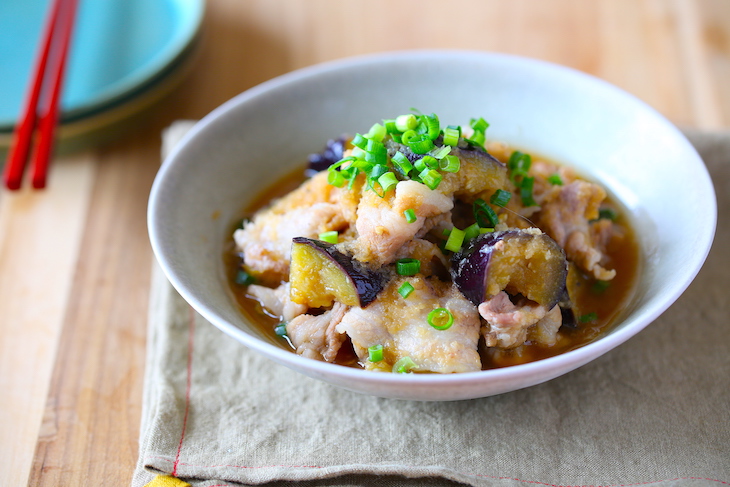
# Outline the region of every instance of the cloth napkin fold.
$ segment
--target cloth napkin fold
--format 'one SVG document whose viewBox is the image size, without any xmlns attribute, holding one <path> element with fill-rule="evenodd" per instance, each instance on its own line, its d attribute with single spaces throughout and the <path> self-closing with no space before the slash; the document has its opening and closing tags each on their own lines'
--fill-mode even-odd
<svg viewBox="0 0 730 487">
<path fill-rule="evenodd" d="M 425 486 L 458 485 L 512 487 L 535 484 L 553 486 L 603 485 L 710 486 L 730 485 L 730 308 L 726 294 L 730 286 L 730 133 L 687 132 L 711 171 L 718 197 L 719 221 L 714 247 L 697 279 L 673 306 L 643 332 L 611 352 L 569 374 L 534 387 L 484 399 L 438 403 L 393 400 L 360 395 L 311 379 L 265 359 L 227 336 L 194 312 L 176 293 L 159 269 L 154 270 L 149 319 L 149 334 L 139 458 L 131 485 L 216 487 L 248 485 L 349 486 Z M 179 122 L 166 132 L 164 147 L 169 149 L 191 124 Z M 682 238 L 682 222 L 677 222 L 677 238 Z"/>
</svg>

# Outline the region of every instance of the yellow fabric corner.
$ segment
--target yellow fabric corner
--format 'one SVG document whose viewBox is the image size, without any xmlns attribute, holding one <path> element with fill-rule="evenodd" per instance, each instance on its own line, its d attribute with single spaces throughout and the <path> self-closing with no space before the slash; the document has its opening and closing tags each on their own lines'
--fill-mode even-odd
<svg viewBox="0 0 730 487">
<path fill-rule="evenodd" d="M 143 487 L 191 487 L 190 484 L 170 475 L 157 475 L 153 480 Z"/>
</svg>

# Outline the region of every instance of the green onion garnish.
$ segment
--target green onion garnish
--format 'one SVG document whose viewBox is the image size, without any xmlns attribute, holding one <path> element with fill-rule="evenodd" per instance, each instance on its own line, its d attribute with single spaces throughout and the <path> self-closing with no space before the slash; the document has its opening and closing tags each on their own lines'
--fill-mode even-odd
<svg viewBox="0 0 730 487">
<path fill-rule="evenodd" d="M 371 362 L 379 362 L 383 360 L 383 344 L 377 344 L 379 345 L 374 345 L 368 348 L 369 360 Z"/>
<path fill-rule="evenodd" d="M 428 136 L 422 135 L 416 135 L 405 142 L 415 154 L 426 154 L 434 148 L 434 144 L 432 140 Z"/>
<path fill-rule="evenodd" d="M 364 136 L 358 133 L 356 133 L 351 142 L 353 146 L 357 147 L 364 150 L 368 142 L 368 139 Z"/>
<path fill-rule="evenodd" d="M 400 132 L 397 128 L 395 119 L 384 119 L 383 121 L 383 125 L 387 133 L 390 134 Z"/>
<path fill-rule="evenodd" d="M 445 172 L 449 172 L 454 173 L 458 172 L 460 168 L 460 161 L 458 157 L 453 155 L 447 155 L 441 159 L 439 165 L 439 169 Z"/>
<path fill-rule="evenodd" d="M 405 299 L 414 291 L 414 287 L 409 283 L 408 282 L 404 282 L 398 289 L 398 293 Z"/>
<path fill-rule="evenodd" d="M 434 190 L 438 187 L 442 179 L 441 175 L 438 171 L 434 169 L 426 168 L 420 174 L 419 172 L 419 177 L 423 183 L 431 189 Z"/>
<path fill-rule="evenodd" d="M 599 211 L 599 219 L 608 219 L 612 221 L 614 221 L 617 219 L 618 215 L 616 211 L 610 208 L 601 208 Z"/>
<path fill-rule="evenodd" d="M 599 318 L 598 317 L 597 313 L 593 312 L 580 316 L 578 319 L 581 323 L 586 323 L 595 321 Z"/>
<path fill-rule="evenodd" d="M 396 261 L 396 271 L 398 275 L 405 276 L 412 276 L 417 274 L 420 270 L 420 262 L 418 259 L 410 258 L 404 258 Z"/>
<path fill-rule="evenodd" d="M 412 114 L 407 114 L 398 116 L 395 120 L 395 125 L 396 129 L 400 132 L 404 132 L 415 129 L 418 123 L 416 116 Z"/>
<path fill-rule="evenodd" d="M 286 323 L 285 322 L 277 325 L 274 329 L 275 334 L 278 336 L 283 337 L 287 335 Z"/>
<path fill-rule="evenodd" d="M 600 294 L 604 292 L 610 287 L 611 283 L 611 281 L 601 280 L 596 280 L 592 287 L 591 288 L 592 292 L 596 294 Z"/>
<path fill-rule="evenodd" d="M 430 155 L 437 159 L 441 159 L 449 154 L 451 150 L 451 146 L 445 145 L 440 147 L 439 147 L 432 151 L 431 151 Z"/>
<path fill-rule="evenodd" d="M 319 240 L 329 243 L 333 244 L 337 244 L 338 242 L 338 232 L 336 231 L 329 231 L 318 234 Z"/>
<path fill-rule="evenodd" d="M 489 125 L 484 119 L 480 117 L 479 119 L 471 119 L 470 124 L 471 128 L 476 132 L 485 132 Z"/>
<path fill-rule="evenodd" d="M 406 130 L 401 136 L 401 142 L 406 145 L 409 145 L 409 143 L 412 139 L 417 138 L 419 137 L 419 133 L 418 135 L 415 130 Z"/>
<path fill-rule="evenodd" d="M 444 308 L 436 308 L 429 313 L 427 319 L 429 325 L 438 330 L 445 330 L 451 327 L 454 321 L 453 315 L 448 309 Z"/>
<path fill-rule="evenodd" d="M 387 132 L 386 128 L 382 124 L 375 123 L 370 129 L 367 135 L 367 137 L 373 140 L 381 141 L 385 136 Z"/>
<path fill-rule="evenodd" d="M 340 171 L 333 170 L 328 172 L 328 183 L 333 186 L 337 187 L 341 187 L 345 184 L 345 179 Z"/>
<path fill-rule="evenodd" d="M 464 240 L 466 241 L 471 239 L 479 235 L 480 233 L 480 229 L 479 224 L 475 223 L 464 229 Z"/>
<path fill-rule="evenodd" d="M 255 283 L 256 281 L 255 277 L 243 269 L 239 269 L 236 274 L 234 281 L 237 285 L 244 286 L 250 285 Z"/>
<path fill-rule="evenodd" d="M 486 139 L 485 134 L 482 132 L 474 132 L 472 135 L 467 141 L 472 144 L 478 146 L 483 147 L 484 143 Z"/>
<path fill-rule="evenodd" d="M 443 143 L 447 146 L 456 146 L 458 143 L 460 135 L 459 131 L 455 128 L 451 127 L 444 128 Z"/>
<path fill-rule="evenodd" d="M 415 363 L 410 357 L 407 356 L 400 359 L 393 364 L 392 371 L 394 373 L 407 373 L 414 369 L 417 369 L 417 365 Z"/>
<path fill-rule="evenodd" d="M 555 174 L 550 175 L 547 179 L 548 182 L 553 185 L 563 185 L 563 183 L 562 179 L 558 173 L 553 173 Z"/>
<path fill-rule="evenodd" d="M 440 124 L 437 115 L 431 114 L 432 115 L 425 116 L 425 120 L 427 128 L 427 132 L 429 139 L 434 140 L 439 136 L 441 131 L 440 128 Z"/>
<path fill-rule="evenodd" d="M 537 205 L 533 197 L 533 193 L 534 177 L 525 177 L 522 181 L 520 189 L 520 194 L 522 201 L 523 205 L 527 207 Z"/>
<path fill-rule="evenodd" d="M 371 167 L 369 170 L 368 178 L 371 180 L 377 180 L 383 175 L 389 172 L 387 166 L 378 164 Z"/>
<path fill-rule="evenodd" d="M 413 170 L 413 166 L 409 160 L 404 154 L 400 152 L 396 152 L 391 159 L 398 167 L 401 171 L 403 175 L 407 177 L 411 170 Z"/>
<path fill-rule="evenodd" d="M 473 204 L 473 211 L 476 222 L 482 228 L 494 228 L 499 222 L 498 216 L 490 206 L 482 199 L 478 198 Z"/>
<path fill-rule="evenodd" d="M 465 238 L 465 232 L 455 227 L 454 227 L 450 233 L 444 248 L 452 252 L 457 252 L 461 250 L 462 245 Z"/>
<path fill-rule="evenodd" d="M 501 207 L 505 207 L 510 200 L 512 195 L 509 191 L 506 191 L 501 189 L 497 189 L 497 191 L 492 195 L 490 199 L 490 203 Z"/>
<path fill-rule="evenodd" d="M 383 174 L 378 178 L 378 183 L 382 186 L 383 193 L 387 192 L 390 188 L 395 187 L 398 182 L 397 178 L 393 172 L 388 171 Z"/>
<path fill-rule="evenodd" d="M 511 155 L 507 165 L 510 173 L 510 179 L 517 185 L 517 177 L 526 177 L 531 166 L 531 155 L 523 153 L 519 151 L 514 151 Z"/>
<path fill-rule="evenodd" d="M 412 208 L 411 208 L 404 210 L 404 214 L 405 218 L 408 223 L 413 223 L 417 221 L 417 216 Z"/>
</svg>

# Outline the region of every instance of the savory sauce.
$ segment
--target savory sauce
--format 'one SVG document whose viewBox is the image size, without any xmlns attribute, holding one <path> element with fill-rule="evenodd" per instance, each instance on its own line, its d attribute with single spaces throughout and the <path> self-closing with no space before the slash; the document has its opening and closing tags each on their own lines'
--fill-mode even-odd
<svg viewBox="0 0 730 487">
<path fill-rule="evenodd" d="M 637 240 L 626 214 L 617 201 L 609 196 L 603 203 L 616 210 L 614 222 L 620 233 L 620 238 L 613 238 L 606 249 L 606 266 L 616 270 L 616 276 L 610 281 L 598 281 L 580 271 L 571 271 L 572 286 L 571 291 L 576 323 L 574 327 L 564 325 L 560 328 L 555 345 L 548 347 L 532 344 L 529 339 L 525 344 L 509 350 L 480 347 L 483 370 L 520 364 L 555 356 L 580 347 L 599 338 L 609 330 L 632 299 L 641 265 Z M 247 286 L 236 282 L 241 263 L 241 257 L 236 251 L 231 238 L 225 244 L 223 254 L 229 287 L 243 315 L 258 325 L 260 330 L 270 341 L 287 350 L 294 350 L 287 338 L 277 335 L 275 329 L 281 320 L 266 311 L 257 300 L 247 295 Z M 263 191 L 240 213 L 243 220 L 276 199 L 283 196 L 299 186 L 305 180 L 303 168 L 297 168 Z M 360 367 L 357 357 L 346 340 L 346 345 L 341 348 L 336 360 L 339 365 Z M 230 236 L 240 225 L 240 220 L 231 226 Z"/>
</svg>

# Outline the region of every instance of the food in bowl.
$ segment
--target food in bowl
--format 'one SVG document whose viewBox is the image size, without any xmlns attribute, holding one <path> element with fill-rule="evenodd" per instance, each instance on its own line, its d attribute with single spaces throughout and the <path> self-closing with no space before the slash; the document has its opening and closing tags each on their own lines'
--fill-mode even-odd
<svg viewBox="0 0 730 487">
<path fill-rule="evenodd" d="M 468 127 L 444 126 L 437 115 L 415 112 L 374 124 L 367 133 L 331 140 L 323 152 L 310 157 L 306 180 L 292 176 L 262 196 L 233 234 L 228 258 L 231 286 L 241 306 L 278 343 L 303 357 L 384 372 L 449 373 L 476 371 L 534 361 L 580 347 L 606 332 L 633 291 L 639 266 L 639 248 L 625 213 L 601 185 L 581 177 L 568 167 L 495 142 L 486 143 L 486 120 L 473 118 Z"/>
</svg>

